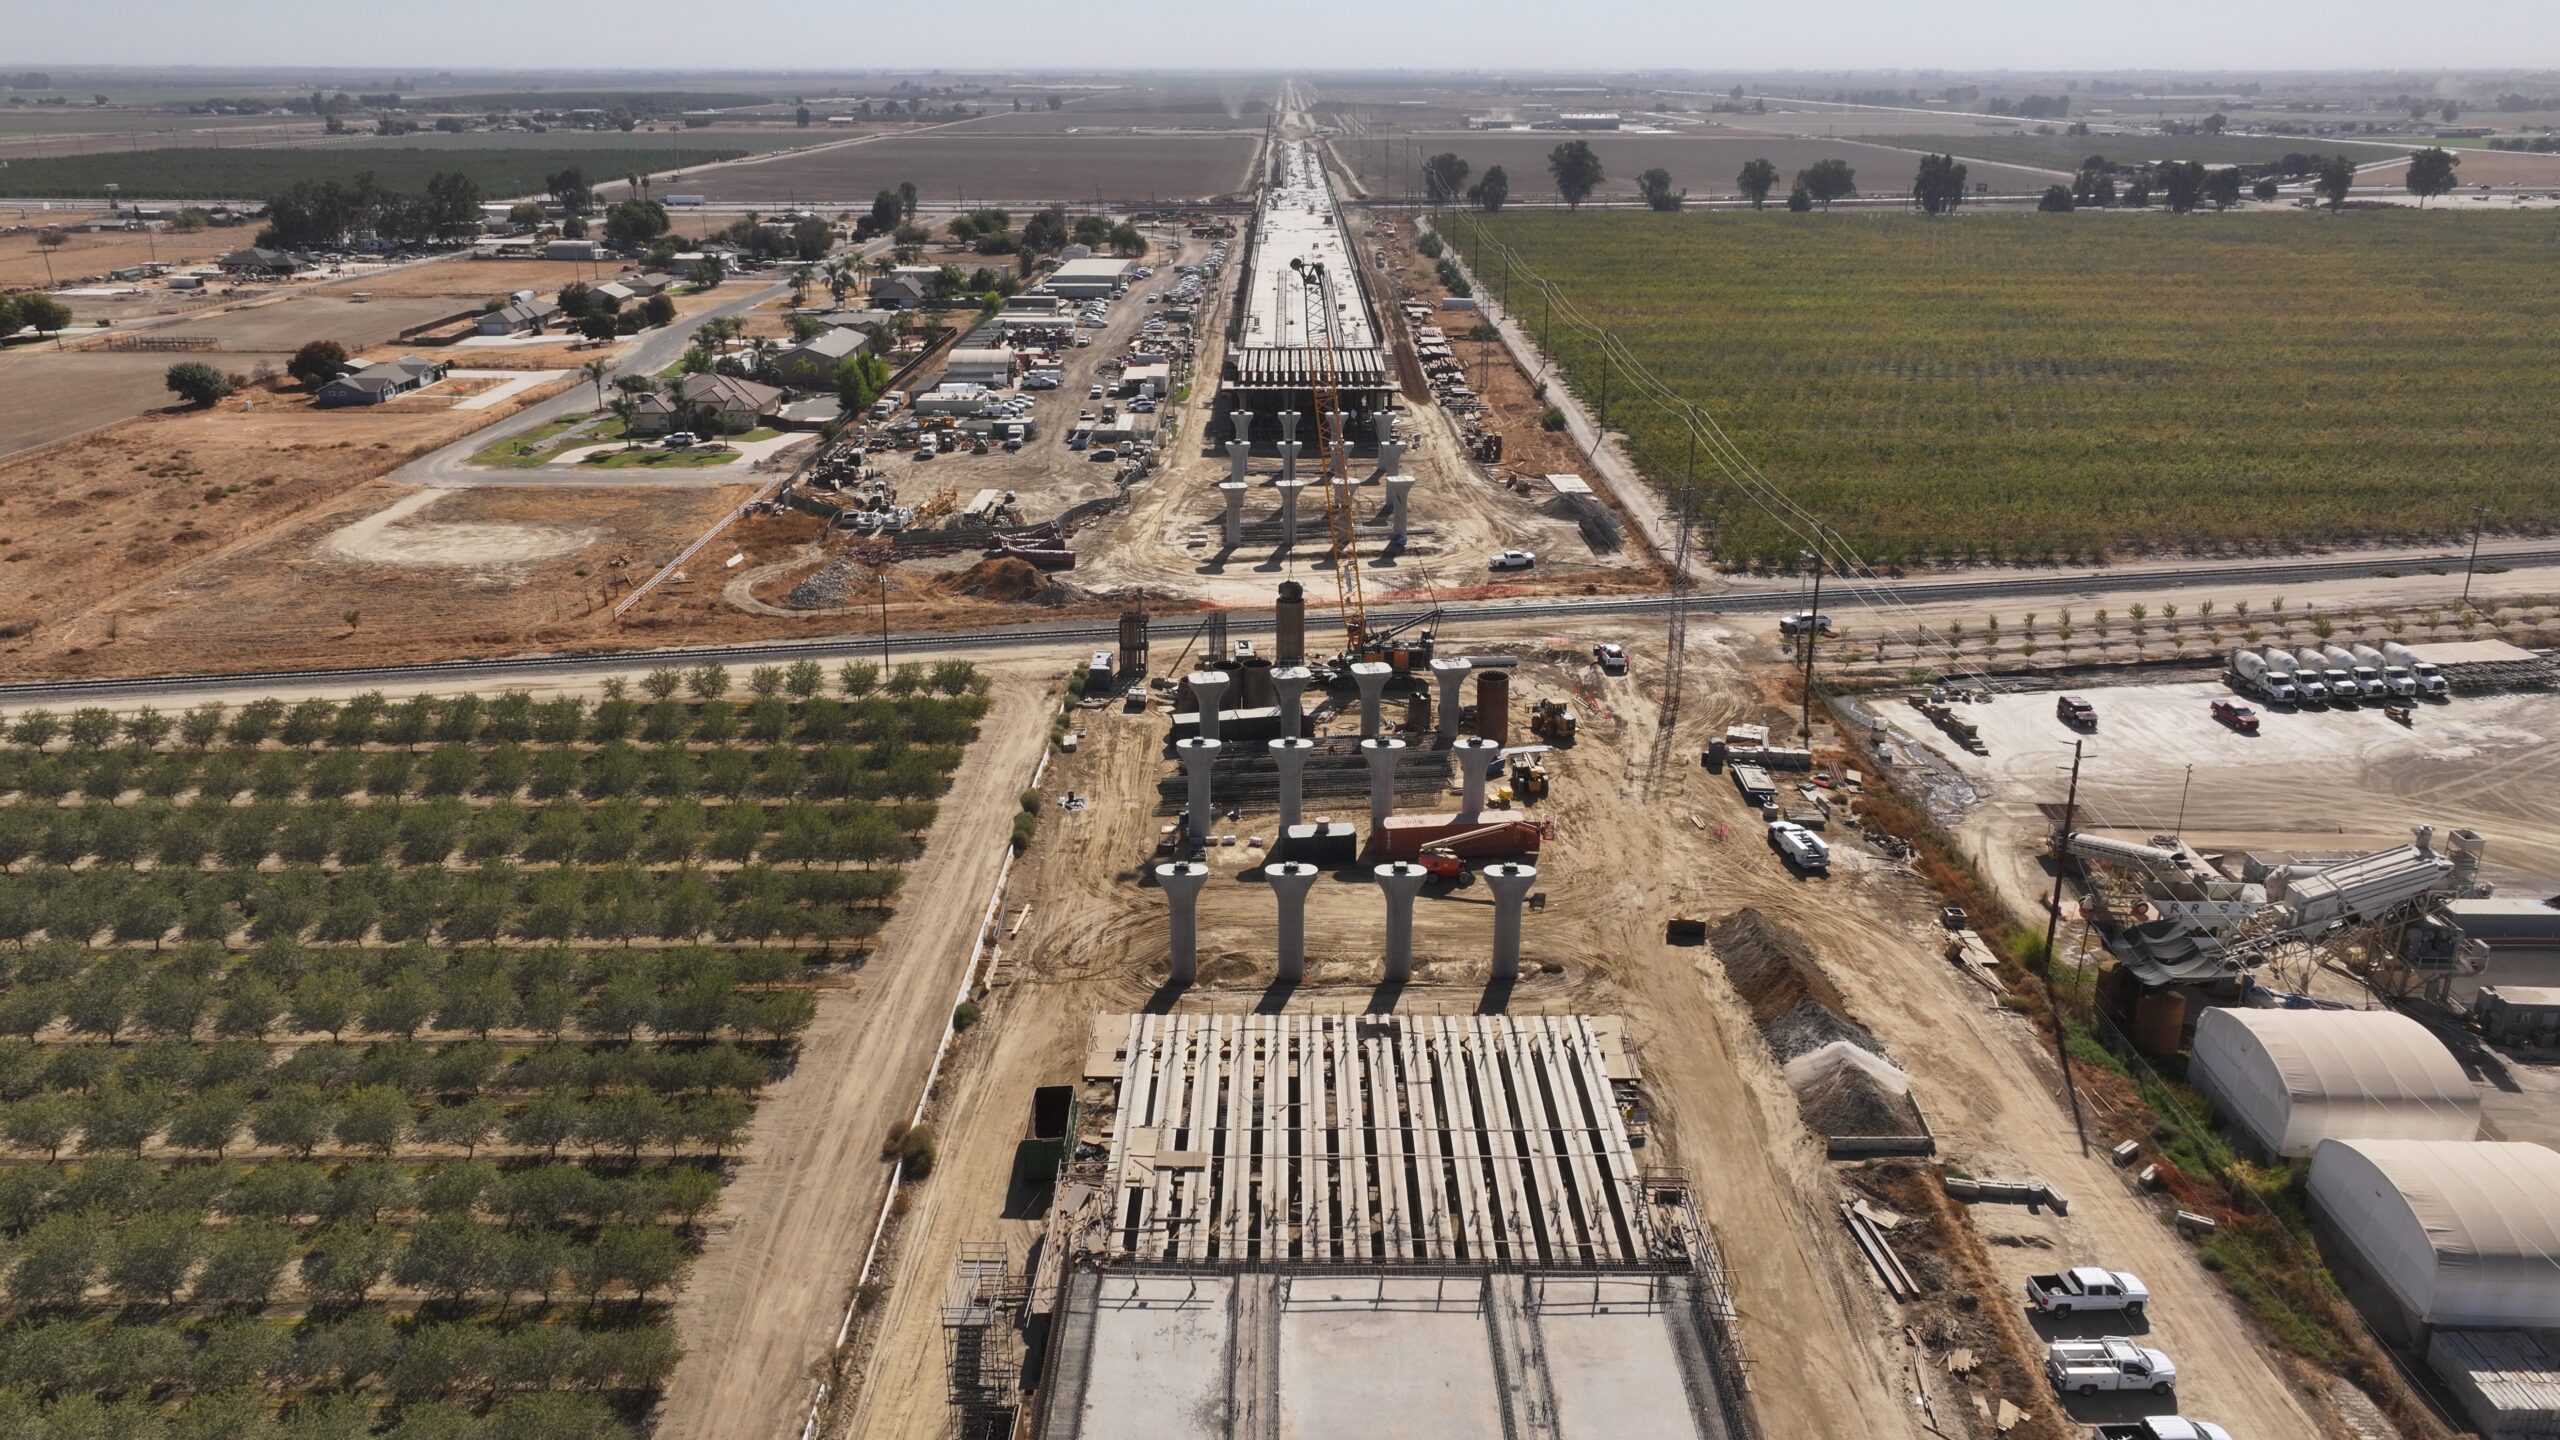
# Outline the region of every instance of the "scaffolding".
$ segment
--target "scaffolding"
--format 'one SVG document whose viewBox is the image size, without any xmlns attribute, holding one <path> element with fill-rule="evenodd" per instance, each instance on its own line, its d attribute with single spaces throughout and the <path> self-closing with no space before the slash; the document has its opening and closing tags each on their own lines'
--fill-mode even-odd
<svg viewBox="0 0 2560 1440">
<path fill-rule="evenodd" d="M 1020 1359 L 1012 1321 L 1027 1297 L 1028 1277 L 1016 1271 L 1007 1247 L 1000 1242 L 969 1242 L 959 1248 L 941 1311 L 954 1433 L 958 1440 L 1011 1440 L 1019 1411 Z"/>
</svg>

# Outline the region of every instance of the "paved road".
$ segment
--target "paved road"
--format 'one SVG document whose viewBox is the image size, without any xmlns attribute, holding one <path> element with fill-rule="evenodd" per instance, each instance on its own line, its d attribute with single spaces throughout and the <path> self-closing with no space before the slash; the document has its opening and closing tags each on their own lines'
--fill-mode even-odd
<svg viewBox="0 0 2560 1440">
<path fill-rule="evenodd" d="M 565 472 L 555 476 L 537 471 L 475 467 L 468 463 L 471 456 L 494 444 L 560 418 L 594 408 L 593 387 L 583 383 L 550 400 L 536 404 L 499 423 L 474 432 L 416 460 L 384 478 L 399 484 L 445 487 L 512 485 L 632 487 L 633 479 L 622 472 Z M 714 309 L 648 333 L 616 363 L 617 373 L 652 374 L 679 359 L 695 329 L 710 318 L 743 314 L 770 299 L 788 293 L 788 284 L 776 283 L 745 292 Z M 737 477 L 716 471 L 703 476 L 648 478 L 662 485 L 734 484 Z"/>
<path fill-rule="evenodd" d="M 262 692 L 281 685 L 323 683 L 335 686 L 407 682 L 448 675 L 479 685 L 612 668 L 719 661 L 731 665 L 857 658 L 879 653 L 883 641 L 854 622 L 844 635 L 809 639 L 442 661 L 406 665 L 0 684 L 0 703 L 69 702 L 170 693 Z M 2452 551 L 2435 554 L 2384 554 L 1995 576 L 1960 580 L 1827 580 L 1825 610 L 1877 605 L 1969 604 L 2042 595 L 2070 596 L 2167 591 L 2201 585 L 2293 584 L 2460 567 L 2465 555 Z M 891 635 L 889 651 L 914 655 L 1057 644 L 1063 656 L 1117 639 L 1114 620 L 1019 623 Z M 1547 597 L 1470 601 L 1445 613 L 1439 628 L 1446 634 L 1474 627 L 1516 628 L 1520 621 L 1633 616 L 1666 612 L 1672 600 L 1667 593 L 1629 596 Z M 1780 587 L 1691 594 L 1689 608 L 1700 615 L 1766 614 L 1797 609 L 1803 600 L 1792 582 Z M 2484 551 L 2482 558 L 2511 570 L 2560 567 L 2560 545 Z M 1228 612 L 1231 634 L 1269 634 L 1267 616 L 1249 611 Z M 1372 609 L 1371 622 L 1390 626 L 1423 614 L 1422 609 Z M 1156 625 L 1169 638 L 1190 628 L 1185 617 L 1168 615 Z"/>
</svg>

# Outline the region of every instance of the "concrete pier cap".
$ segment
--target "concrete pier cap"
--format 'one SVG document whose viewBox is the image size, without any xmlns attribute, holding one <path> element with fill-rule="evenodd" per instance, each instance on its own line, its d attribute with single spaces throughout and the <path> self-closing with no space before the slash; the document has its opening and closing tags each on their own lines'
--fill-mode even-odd
<svg viewBox="0 0 2560 1440">
<path fill-rule="evenodd" d="M 1411 982 L 1413 962 L 1412 940 L 1414 904 L 1428 873 L 1418 864 L 1399 861 L 1377 865 L 1372 872 L 1386 899 L 1385 982 L 1396 984 Z"/>
<path fill-rule="evenodd" d="M 1396 772 L 1407 746 L 1403 740 L 1390 738 L 1371 738 L 1360 741 L 1360 748 L 1371 774 L 1371 826 L 1374 833 L 1393 812 Z"/>
<path fill-rule="evenodd" d="M 1229 483 L 1240 484 L 1245 483 L 1250 447 L 1249 442 L 1241 438 L 1228 443 L 1226 447 L 1230 460 Z"/>
<path fill-rule="evenodd" d="M 1303 665 L 1287 665 L 1274 668 L 1269 676 L 1280 713 L 1280 727 L 1283 738 L 1298 738 L 1303 727 L 1302 697 L 1305 688 L 1312 678 L 1312 671 Z"/>
<path fill-rule="evenodd" d="M 1186 818 L 1190 843 L 1200 845 L 1215 821 L 1212 784 L 1214 763 L 1223 746 L 1215 739 L 1193 737 L 1175 742 L 1177 756 L 1186 771 L 1188 790 Z"/>
<path fill-rule="evenodd" d="M 1359 692 L 1361 708 L 1361 732 L 1364 739 L 1378 738 L 1381 726 L 1381 703 L 1386 682 L 1393 672 L 1392 667 L 1384 662 L 1365 661 L 1352 664 L 1349 671 Z"/>
<path fill-rule="evenodd" d="M 1189 673 L 1186 678 L 1199 706 L 1199 736 L 1212 741 L 1220 740 L 1219 704 L 1229 684 L 1228 675 L 1218 671 L 1201 670 Z"/>
<path fill-rule="evenodd" d="M 1503 747 L 1495 741 L 1481 737 L 1469 737 L 1458 740 L 1451 748 L 1461 768 L 1462 788 L 1461 819 L 1471 819 L 1482 813 L 1490 778 L 1501 768 Z"/>
<path fill-rule="evenodd" d="M 1289 828 L 1300 823 L 1302 805 L 1303 773 L 1306 758 L 1316 749 L 1314 740 L 1294 736 L 1269 740 L 1266 745 L 1279 771 L 1279 826 L 1283 838 Z"/>
<path fill-rule="evenodd" d="M 1497 982 L 1516 981 L 1519 975 L 1521 925 L 1525 899 L 1538 878 L 1535 866 L 1524 863 L 1502 862 L 1482 867 L 1478 873 L 1495 898 L 1492 979 Z"/>
<path fill-rule="evenodd" d="M 1304 928 L 1306 899 L 1320 872 L 1316 865 L 1300 862 L 1281 862 L 1262 867 L 1277 902 L 1276 933 L 1277 965 L 1275 978 L 1279 983 L 1296 984 L 1304 981 Z"/>
<path fill-rule="evenodd" d="M 1389 506 L 1389 520 L 1392 540 L 1401 544 L 1408 538 L 1410 496 L 1416 482 L 1413 476 L 1402 474 L 1390 474 L 1383 478 L 1382 483 Z"/>
<path fill-rule="evenodd" d="M 1196 900 L 1210 873 L 1207 865 L 1193 860 L 1156 865 L 1154 872 L 1168 902 L 1169 944 L 1169 981 L 1176 985 L 1187 986 L 1197 982 L 1197 945 Z"/>
<path fill-rule="evenodd" d="M 1474 667 L 1472 661 L 1464 658 L 1435 658 L 1429 664 L 1431 676 L 1438 686 L 1438 708 L 1435 730 L 1436 739 L 1445 744 L 1456 738 L 1463 695 L 1463 683 Z"/>
<path fill-rule="evenodd" d="M 1243 508 L 1247 487 L 1239 480 L 1231 480 L 1218 485 L 1223 505 L 1222 527 L 1224 544 L 1230 548 L 1238 547 L 1242 542 Z"/>
</svg>

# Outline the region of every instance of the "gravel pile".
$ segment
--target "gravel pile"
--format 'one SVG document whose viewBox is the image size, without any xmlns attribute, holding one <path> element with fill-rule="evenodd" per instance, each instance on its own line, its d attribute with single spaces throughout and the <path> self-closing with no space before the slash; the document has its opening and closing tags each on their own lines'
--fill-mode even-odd
<svg viewBox="0 0 2560 1440">
<path fill-rule="evenodd" d="M 1925 1131 L 1918 1107 L 1907 1090 L 1897 1090 L 1863 1066 L 1851 1064 L 1839 1066 L 1795 1091 L 1800 1112 L 1809 1130 L 1828 1138 L 1863 1138 L 1917 1136 Z"/>
<path fill-rule="evenodd" d="M 783 604 L 789 608 L 811 610 L 839 608 L 851 602 L 855 580 L 862 574 L 850 558 L 841 557 L 829 561 L 796 584 L 784 597 Z"/>
</svg>

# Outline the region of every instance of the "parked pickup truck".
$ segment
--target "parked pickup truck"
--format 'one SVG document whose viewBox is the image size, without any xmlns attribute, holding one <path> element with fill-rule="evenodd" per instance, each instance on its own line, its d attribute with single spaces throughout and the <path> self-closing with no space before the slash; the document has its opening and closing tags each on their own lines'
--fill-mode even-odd
<svg viewBox="0 0 2560 1440">
<path fill-rule="evenodd" d="M 2147 1289 L 2135 1275 L 2093 1267 L 2076 1267 L 2061 1273 L 2029 1276 L 2025 1286 L 2028 1307 L 2058 1317 L 2079 1313 L 2120 1312 L 2139 1318 L 2149 1298 Z"/>
<path fill-rule="evenodd" d="M 2165 1354 L 2118 1336 L 2101 1339 L 2056 1342 L 2049 1347 L 2046 1370 L 2058 1391 L 2092 1396 L 2103 1391 L 2147 1391 L 2165 1395 L 2174 1390 L 2177 1378 L 2175 1367 Z"/>
<path fill-rule="evenodd" d="M 2092 1440 L 2231 1440 L 2230 1432 L 2218 1425 L 2172 1415 L 2147 1417 L 2139 1421 L 2098 1425 L 2092 1432 Z"/>
</svg>

